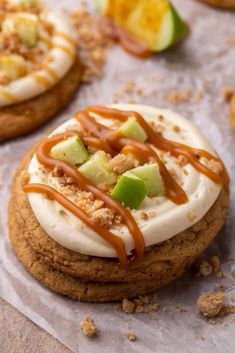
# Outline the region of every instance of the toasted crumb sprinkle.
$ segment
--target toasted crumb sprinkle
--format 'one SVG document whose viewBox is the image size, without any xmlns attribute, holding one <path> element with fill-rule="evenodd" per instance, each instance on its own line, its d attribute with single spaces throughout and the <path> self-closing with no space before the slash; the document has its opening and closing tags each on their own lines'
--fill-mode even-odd
<svg viewBox="0 0 235 353">
<path fill-rule="evenodd" d="M 199 267 L 199 276 L 206 277 L 212 274 L 213 270 L 213 266 L 207 261 L 202 261 Z"/>
<path fill-rule="evenodd" d="M 209 317 L 213 317 L 217 316 L 223 307 L 224 306 L 225 298 L 224 292 L 220 291 L 221 292 L 203 293 L 201 294 L 197 301 L 197 306 L 199 310 L 204 316 Z"/>
<path fill-rule="evenodd" d="M 224 86 L 223 87 L 221 92 L 222 98 L 225 100 L 223 101 L 230 102 L 231 99 L 235 91 L 231 85 L 226 85 Z"/>
<path fill-rule="evenodd" d="M 188 213 L 188 217 L 191 221 L 195 220 L 197 216 L 194 210 L 192 210 Z"/>
<path fill-rule="evenodd" d="M 92 338 L 97 336 L 97 328 L 94 322 L 93 318 L 89 317 L 87 317 L 80 322 L 80 327 L 84 335 L 88 337 Z"/>
<path fill-rule="evenodd" d="M 135 310 L 135 303 L 127 299 L 123 299 L 122 302 L 122 306 L 121 308 L 123 312 L 128 313 L 133 313 Z"/>
<path fill-rule="evenodd" d="M 139 164 L 139 163 L 136 159 L 129 155 L 121 154 L 119 154 L 113 158 L 109 161 L 108 165 L 112 170 L 114 172 L 120 174 L 122 174 L 128 170 L 138 166 Z"/>
<path fill-rule="evenodd" d="M 133 332 L 127 332 L 127 334 L 126 335 L 129 341 L 136 341 L 137 337 Z"/>
<path fill-rule="evenodd" d="M 210 264 L 212 265 L 213 269 L 214 272 L 218 271 L 220 267 L 220 259 L 216 254 L 214 257 L 213 255 L 210 259 Z"/>
<path fill-rule="evenodd" d="M 174 125 L 173 127 L 173 131 L 177 133 L 179 133 L 181 130 L 179 126 L 178 125 Z"/>
<path fill-rule="evenodd" d="M 170 103 L 175 105 L 189 101 L 192 96 L 192 91 L 191 89 L 187 89 L 183 92 L 180 92 L 176 90 L 171 91 L 166 97 L 166 100 Z"/>
<path fill-rule="evenodd" d="M 150 305 L 148 296 L 139 296 L 139 297 L 132 300 L 127 299 L 123 299 L 121 307 L 121 310 L 126 313 L 153 313 L 158 311 L 158 305 L 156 304 L 151 304 Z"/>
<path fill-rule="evenodd" d="M 97 210 L 92 214 L 92 218 L 93 220 L 106 228 L 111 228 L 112 224 L 113 224 L 114 218 L 115 217 L 113 212 L 108 208 L 101 208 Z"/>
<path fill-rule="evenodd" d="M 84 69 L 82 78 L 83 82 L 89 82 L 93 81 L 96 77 L 102 77 L 104 72 L 104 66 L 106 62 L 106 49 L 111 46 L 111 41 L 102 35 L 98 30 L 98 16 L 91 13 L 85 8 L 82 8 L 75 11 L 70 14 L 71 21 L 76 31 L 79 50 L 81 59 Z"/>
<path fill-rule="evenodd" d="M 158 117 L 159 121 L 164 121 L 164 116 L 163 115 L 159 115 Z"/>
<path fill-rule="evenodd" d="M 232 97 L 230 102 L 229 113 L 229 120 L 231 125 L 234 130 L 235 128 L 235 92 Z"/>
<path fill-rule="evenodd" d="M 231 38 L 227 38 L 225 42 L 226 44 L 231 45 L 235 45 L 235 37 L 229 37 Z"/>
<path fill-rule="evenodd" d="M 149 218 L 147 213 L 145 212 L 141 212 L 140 214 L 140 218 L 143 220 L 148 220 L 148 218 Z"/>
<path fill-rule="evenodd" d="M 177 164 L 181 167 L 183 167 L 188 164 L 188 158 L 182 155 L 179 155 L 177 159 Z"/>
</svg>

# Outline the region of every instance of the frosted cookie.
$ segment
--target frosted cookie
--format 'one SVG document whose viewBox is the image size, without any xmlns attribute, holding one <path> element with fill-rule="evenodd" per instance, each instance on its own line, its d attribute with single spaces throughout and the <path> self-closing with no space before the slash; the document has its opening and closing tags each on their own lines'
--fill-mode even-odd
<svg viewBox="0 0 235 353">
<path fill-rule="evenodd" d="M 218 7 L 227 8 L 235 9 L 235 0 L 201 0 L 207 3 Z"/>
<path fill-rule="evenodd" d="M 80 82 L 81 68 L 76 52 L 76 45 L 73 36 L 73 31 L 68 23 L 50 11 L 44 8 L 39 0 L 2 0 L 0 6 L 0 49 L 1 53 L 0 60 L 0 121 L 1 127 L 0 142 L 26 133 L 36 128 L 49 119 L 59 111 L 70 101 Z"/>
<path fill-rule="evenodd" d="M 223 163 L 211 148 L 207 140 L 193 124 L 177 114 L 167 110 L 137 105 L 116 105 L 112 107 L 90 107 L 79 113 L 62 125 L 27 154 L 21 163 L 14 180 L 9 210 L 9 221 L 10 237 L 17 255 L 32 274 L 51 289 L 79 300 L 92 301 L 111 301 L 143 294 L 158 289 L 181 275 L 185 270 L 209 245 L 224 223 L 228 204 L 228 177 Z"/>
</svg>

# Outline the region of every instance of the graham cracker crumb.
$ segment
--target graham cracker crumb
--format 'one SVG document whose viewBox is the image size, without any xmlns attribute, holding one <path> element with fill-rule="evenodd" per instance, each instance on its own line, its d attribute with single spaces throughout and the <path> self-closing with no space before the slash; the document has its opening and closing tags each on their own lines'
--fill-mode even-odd
<svg viewBox="0 0 235 353">
<path fill-rule="evenodd" d="M 127 334 L 126 335 L 129 341 L 136 341 L 137 337 L 133 332 L 127 332 Z"/>
<path fill-rule="evenodd" d="M 173 131 L 177 133 L 179 133 L 181 130 L 179 126 L 178 125 L 174 125 L 173 127 Z"/>
<path fill-rule="evenodd" d="M 147 213 L 145 212 L 141 212 L 140 214 L 140 218 L 143 220 L 148 220 L 148 218 L 149 218 Z"/>
<path fill-rule="evenodd" d="M 220 271 L 216 273 L 217 278 L 225 278 L 226 277 L 226 273 L 224 271 Z"/>
<path fill-rule="evenodd" d="M 212 318 L 221 318 L 231 314 L 235 313 L 235 307 L 234 305 L 226 304 L 225 301 L 226 300 L 225 295 L 223 291 L 219 291 L 221 292 L 202 293 L 197 302 L 197 305 L 200 311 L 204 316 Z M 209 324 L 214 324 L 218 322 L 218 321 L 209 320 Z"/>
<path fill-rule="evenodd" d="M 132 300 L 124 299 L 122 302 L 121 310 L 126 313 L 153 313 L 158 311 L 158 305 L 156 304 L 150 304 L 149 301 L 149 297 L 147 296 L 139 296 L 139 297 Z"/>
<path fill-rule="evenodd" d="M 181 167 L 183 167 L 188 164 L 188 158 L 182 155 L 179 155 L 177 159 L 177 164 Z"/>
<path fill-rule="evenodd" d="M 158 117 L 159 121 L 164 121 L 164 116 L 163 115 L 159 115 Z"/>
<path fill-rule="evenodd" d="M 194 210 L 192 210 L 188 213 L 188 217 L 191 221 L 195 220 L 197 216 Z"/>
<path fill-rule="evenodd" d="M 170 103 L 175 105 L 189 101 L 192 96 L 192 91 L 191 89 L 187 89 L 183 92 L 180 92 L 176 90 L 171 91 L 166 97 L 166 100 Z"/>
<path fill-rule="evenodd" d="M 222 98 L 223 96 L 224 101 L 229 102 L 230 102 L 233 95 L 235 91 L 234 90 L 232 86 L 230 85 L 226 85 L 224 86 L 223 87 L 221 92 Z"/>
<path fill-rule="evenodd" d="M 202 261 L 199 267 L 199 276 L 206 277 L 212 274 L 213 270 L 213 266 L 207 261 Z"/>
<path fill-rule="evenodd" d="M 225 42 L 226 44 L 231 45 L 235 45 L 235 37 L 229 37 L 231 38 L 227 38 Z"/>
<path fill-rule="evenodd" d="M 229 120 L 231 125 L 234 130 L 235 128 L 235 92 L 232 97 L 230 102 L 229 113 Z"/>
<path fill-rule="evenodd" d="M 199 310 L 204 316 L 212 318 L 218 315 L 224 305 L 225 297 L 224 292 L 220 291 L 221 292 L 203 293 L 201 294 L 197 301 L 197 306 Z"/>
<path fill-rule="evenodd" d="M 80 327 L 84 335 L 88 337 L 92 338 L 97 336 L 97 328 L 94 322 L 93 318 L 89 317 L 87 317 L 80 322 Z"/>
<path fill-rule="evenodd" d="M 115 217 L 113 212 L 108 208 L 101 208 L 97 210 L 92 214 L 92 218 L 93 220 L 106 228 L 111 228 L 112 224 L 113 224 L 114 218 Z"/>
<path fill-rule="evenodd" d="M 135 304 L 131 301 L 127 299 L 123 299 L 122 302 L 122 308 L 121 308 L 123 312 L 128 313 L 133 313 L 135 310 Z"/>
<path fill-rule="evenodd" d="M 213 269 L 214 272 L 218 271 L 220 267 L 220 258 L 217 256 L 212 256 L 210 260 L 210 264 L 212 265 Z"/>
<path fill-rule="evenodd" d="M 209 160 L 211 161 L 207 161 L 207 167 L 213 171 L 214 173 L 218 174 L 222 172 L 223 170 L 223 164 L 222 166 L 221 162 L 213 160 Z"/>
<path fill-rule="evenodd" d="M 92 82 L 95 78 L 103 76 L 104 71 L 104 66 L 106 62 L 106 49 L 112 45 L 110 40 L 101 34 L 98 29 L 98 25 L 99 17 L 91 13 L 84 7 L 75 11 L 70 14 L 71 21 L 76 31 L 79 50 L 81 60 L 84 68 L 83 73 L 82 79 L 84 83 Z"/>
<path fill-rule="evenodd" d="M 127 171 L 139 165 L 139 163 L 136 159 L 129 155 L 121 154 L 119 154 L 117 155 L 109 161 L 108 165 L 112 170 L 114 172 L 120 174 L 122 174 Z"/>
</svg>

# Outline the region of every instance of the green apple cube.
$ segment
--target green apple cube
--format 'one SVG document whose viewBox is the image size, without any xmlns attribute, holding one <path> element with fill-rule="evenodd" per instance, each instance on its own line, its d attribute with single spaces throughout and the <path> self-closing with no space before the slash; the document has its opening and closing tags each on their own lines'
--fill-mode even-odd
<svg viewBox="0 0 235 353">
<path fill-rule="evenodd" d="M 79 138 L 75 136 L 74 137 L 70 137 L 64 141 L 61 142 L 57 144 L 52 148 L 51 153 L 52 156 L 57 159 L 68 162 L 74 165 L 77 165 L 82 163 L 88 160 L 89 156 L 88 152 L 80 138 Z"/>
<path fill-rule="evenodd" d="M 135 117 L 131 117 L 123 124 L 121 126 L 119 129 L 119 130 L 125 137 L 142 142 L 146 141 L 147 137 L 148 137 L 146 133 L 139 123 L 138 122 Z"/>
<path fill-rule="evenodd" d="M 131 173 L 142 179 L 145 184 L 147 191 L 147 195 L 150 197 L 163 196 L 164 194 L 164 186 L 162 178 L 160 174 L 158 165 L 155 163 L 138 167 L 131 170 L 130 169 L 130 173 Z"/>
<path fill-rule="evenodd" d="M 107 185 L 111 185 L 115 183 L 117 179 L 116 175 L 112 172 L 108 165 L 109 160 L 106 154 L 102 151 L 97 151 L 87 162 L 80 166 L 78 170 L 94 185 L 99 185 L 103 184 Z"/>
<path fill-rule="evenodd" d="M 168 48 L 178 42 L 189 33 L 188 25 L 181 18 L 174 7 L 170 2 L 169 4 L 169 9 L 163 19 L 160 31 L 159 32 L 156 46 L 155 51 L 162 51 Z"/>
<path fill-rule="evenodd" d="M 12 81 L 23 76 L 27 73 L 27 65 L 25 60 L 22 56 L 15 54 L 11 54 L 9 55 L 1 55 L 0 58 L 0 71 L 6 74 L 10 79 Z"/>
<path fill-rule="evenodd" d="M 123 175 L 122 175 L 112 192 L 112 196 L 113 198 L 131 209 L 138 209 L 140 205 L 144 199 L 147 194 L 147 190 L 145 184 L 142 179 L 139 178 L 133 174 L 129 172 L 128 172 Z"/>
<path fill-rule="evenodd" d="M 95 0 L 96 4 L 96 5 L 98 9 L 101 14 L 105 14 L 107 10 L 108 6 L 109 0 Z"/>
<path fill-rule="evenodd" d="M 21 14 L 16 14 L 10 15 L 3 21 L 2 26 L 2 30 L 4 33 L 13 34 L 18 34 L 19 38 L 29 47 L 33 47 L 37 44 L 39 29 L 39 22 L 37 16 L 32 14 L 24 13 L 19 13 Z"/>
</svg>

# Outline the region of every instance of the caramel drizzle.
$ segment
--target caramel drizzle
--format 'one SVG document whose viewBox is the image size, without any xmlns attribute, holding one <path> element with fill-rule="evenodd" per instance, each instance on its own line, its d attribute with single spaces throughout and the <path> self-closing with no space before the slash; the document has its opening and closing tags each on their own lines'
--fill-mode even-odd
<svg viewBox="0 0 235 353">
<path fill-rule="evenodd" d="M 42 68 L 46 71 L 53 81 L 55 81 L 55 82 L 59 80 L 59 77 L 55 70 L 53 69 L 48 65 L 44 63 L 43 65 L 42 63 Z"/>
<path fill-rule="evenodd" d="M 18 99 L 13 95 L 1 87 L 0 88 L 0 94 L 5 98 L 11 103 L 17 103 L 18 101 Z"/>
<path fill-rule="evenodd" d="M 218 158 L 212 155 L 208 152 L 204 150 L 191 147 L 165 138 L 153 130 L 143 117 L 139 113 L 131 111 L 123 111 L 109 108 L 101 106 L 93 106 L 88 108 L 88 111 L 95 113 L 105 118 L 114 118 L 120 121 L 126 121 L 130 116 L 134 116 L 145 131 L 148 137 L 148 141 L 160 150 L 168 152 L 169 151 L 173 156 L 177 157 L 181 155 L 185 156 L 188 160 L 191 165 L 199 172 L 205 175 L 210 179 L 216 183 L 224 185 L 228 184 L 228 176 L 225 168 L 222 161 Z M 216 162 L 220 162 L 222 164 L 223 168 L 222 172 L 218 175 L 206 166 L 200 162 L 199 157 L 203 157 L 209 160 L 212 160 Z M 126 146 L 126 152 L 129 148 L 129 146 Z"/>
<path fill-rule="evenodd" d="M 112 40 L 120 43 L 124 50 L 133 55 L 140 58 L 145 59 L 151 56 L 153 54 L 152 53 L 148 48 L 145 43 L 137 39 L 119 26 L 114 22 L 110 16 L 102 16 L 99 23 L 99 29 L 102 34 Z"/>
<path fill-rule="evenodd" d="M 33 192 L 44 193 L 54 200 L 58 201 L 59 203 L 70 211 L 83 221 L 84 220 L 85 224 L 94 230 L 105 240 L 115 248 L 118 257 L 122 266 L 126 267 L 128 263 L 133 263 L 135 260 L 143 257 L 145 244 L 143 236 L 130 211 L 123 207 L 120 203 L 113 199 L 104 192 L 94 186 L 73 166 L 63 161 L 52 158 L 50 154 L 52 147 L 70 136 L 78 135 L 78 133 L 76 132 L 69 131 L 62 134 L 59 134 L 47 139 L 40 144 L 36 151 L 36 155 L 39 162 L 47 168 L 52 169 L 56 167 L 63 171 L 67 175 L 68 175 L 84 190 L 93 194 L 97 198 L 101 200 L 112 209 L 114 209 L 122 218 L 134 240 L 135 246 L 135 251 L 133 257 L 128 259 L 125 250 L 125 246 L 122 239 L 106 229 L 105 227 L 100 226 L 85 214 L 80 208 L 57 192 L 52 188 L 47 186 L 46 188 L 37 184 L 27 184 L 23 185 L 23 190 L 26 192 Z M 89 137 L 85 142 L 89 143 Z"/>
<path fill-rule="evenodd" d="M 76 47 L 76 41 L 67 34 L 63 32 L 59 31 L 55 31 L 53 34 L 53 36 L 55 36 L 60 37 L 64 39 L 68 42 L 73 46 Z"/>
<path fill-rule="evenodd" d="M 52 84 L 48 79 L 40 74 L 35 73 L 31 75 L 35 80 L 38 83 L 43 86 L 47 89 L 51 88 Z"/>
<path fill-rule="evenodd" d="M 59 49 L 61 50 L 69 56 L 73 60 L 75 56 L 75 54 L 74 50 L 71 49 L 63 45 L 55 44 L 53 45 L 53 49 Z"/>
<path fill-rule="evenodd" d="M 63 161 L 52 158 L 50 154 L 52 147 L 63 140 L 75 135 L 80 136 L 85 144 L 105 151 L 114 155 L 119 152 L 124 153 L 132 153 L 142 162 L 155 161 L 158 163 L 160 172 L 164 181 L 166 196 L 178 205 L 187 202 L 187 196 L 180 186 L 176 183 L 156 153 L 149 144 L 140 142 L 123 137 L 119 132 L 110 129 L 96 121 L 89 113 L 92 112 L 106 118 L 110 118 L 125 121 L 131 116 L 135 116 L 147 134 L 149 142 L 159 149 L 165 151 L 169 151 L 174 156 L 185 155 L 196 170 L 202 173 L 215 182 L 226 185 L 228 178 L 226 171 L 224 167 L 222 173 L 218 175 L 205 166 L 199 160 L 199 156 L 222 163 L 220 159 L 203 150 L 190 147 L 164 138 L 155 132 L 139 113 L 134 112 L 122 111 L 101 106 L 94 106 L 77 114 L 76 117 L 84 129 L 85 133 L 79 133 L 75 131 L 68 131 L 62 134 L 55 135 L 47 139 L 40 144 L 36 152 L 37 159 L 41 164 L 50 169 L 57 167 L 72 178 L 83 190 L 90 192 L 97 198 L 104 201 L 106 205 L 117 212 L 122 218 L 134 240 L 135 246 L 135 250 L 132 257 L 127 257 L 125 250 L 125 244 L 121 238 L 95 222 L 82 210 L 75 204 L 53 188 L 39 184 L 24 184 L 22 189 L 26 192 L 34 192 L 47 195 L 50 199 L 55 200 L 84 222 L 85 224 L 96 232 L 114 248 L 120 261 L 121 267 L 126 267 L 141 259 L 144 253 L 144 238 L 130 211 L 101 190 L 92 185 L 75 167 Z"/>
</svg>

